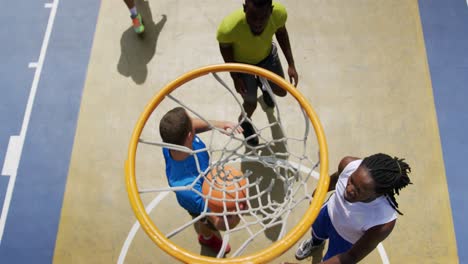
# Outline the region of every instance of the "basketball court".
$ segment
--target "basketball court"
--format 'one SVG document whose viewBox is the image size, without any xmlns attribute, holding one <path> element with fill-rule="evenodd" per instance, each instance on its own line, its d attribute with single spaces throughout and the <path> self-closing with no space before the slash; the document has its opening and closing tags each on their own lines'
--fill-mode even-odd
<svg viewBox="0 0 468 264">
<path fill-rule="evenodd" d="M 130 205 L 125 183 L 124 167 L 133 130 L 144 108 L 161 89 L 183 74 L 200 67 L 223 62 L 216 39 L 216 29 L 223 17 L 241 6 L 241 0 L 217 1 L 137 1 L 137 6 L 144 19 L 146 28 L 144 37 L 138 37 L 130 26 L 129 14 L 122 1 L 81 1 L 56 0 L 49 2 L 8 2 L 6 8 L 28 14 L 20 19 L 12 15 L 2 17 L 1 35 L 4 45 L 0 55 L 5 64 L 0 67 L 1 100 L 0 161 L 3 166 L 0 182 L 0 200 L 3 204 L 0 222 L 0 263 L 179 263 L 153 243 L 140 227 Z M 327 143 L 330 175 L 335 171 L 341 158 L 348 155 L 361 157 L 380 152 L 404 158 L 412 167 L 412 183 L 397 198 L 402 213 L 392 234 L 362 263 L 468 263 L 468 229 L 463 225 L 467 201 L 463 188 L 468 183 L 462 172 L 462 157 L 466 156 L 467 108 L 463 100 L 467 95 L 467 87 L 468 3 L 462 0 L 436 1 L 311 1 L 281 0 L 288 12 L 287 28 L 299 78 L 298 90 L 315 110 L 322 124 Z M 239 113 L 236 102 L 214 78 L 208 75 L 174 92 L 175 97 L 208 119 L 235 121 Z M 258 105 L 252 121 L 266 126 L 279 118 L 284 130 L 266 129 L 266 136 L 275 138 L 280 132 L 292 136 L 304 130 L 304 118 L 295 106 L 296 102 L 290 95 L 276 99 L 282 111 L 280 115 Z M 155 209 L 149 214 L 159 227 L 170 229 L 191 218 L 178 205 L 172 193 L 158 199 L 156 194 L 142 196 L 145 206 Z M 145 145 L 140 147 L 137 174 L 149 187 L 165 183 L 165 167 L 160 148 Z M 174 242 L 198 254 L 216 256 L 209 249 L 199 246 L 194 228 L 188 228 L 174 237 Z M 178 104 L 166 99 L 154 112 L 141 135 L 147 139 L 157 138 L 158 121 L 163 113 Z M 266 247 L 277 240 L 280 232 L 275 226 L 257 237 L 253 251 Z M 271 262 L 319 263 L 319 254 L 299 262 L 294 257 L 297 243 L 289 250 Z M 284 146 L 277 145 L 258 154 L 284 151 Z M 301 215 L 292 215 L 286 225 L 292 225 L 301 220 Z M 240 167 L 254 171 L 256 165 L 239 162 Z M 287 66 L 283 53 L 279 51 L 284 70 Z M 223 78 L 232 89 L 232 82 L 225 73 Z M 316 143 L 307 153 L 317 153 Z M 288 149 L 298 149 L 292 143 Z M 209 133 L 202 139 L 209 140 Z"/>
</svg>

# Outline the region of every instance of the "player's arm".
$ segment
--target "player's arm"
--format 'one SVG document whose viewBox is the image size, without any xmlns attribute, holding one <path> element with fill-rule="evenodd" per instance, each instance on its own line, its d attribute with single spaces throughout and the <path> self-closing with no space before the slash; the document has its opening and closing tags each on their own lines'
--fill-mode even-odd
<svg viewBox="0 0 468 264">
<path fill-rule="evenodd" d="M 192 122 L 192 126 L 195 131 L 196 134 L 204 132 L 210 130 L 211 128 L 210 124 L 214 127 L 221 129 L 226 132 L 233 131 L 236 133 L 242 133 L 242 127 L 236 123 L 228 121 L 226 121 L 208 120 L 209 123 L 197 118 L 191 118 Z"/>
<path fill-rule="evenodd" d="M 329 192 L 335 190 L 336 184 L 338 180 L 339 176 L 347 165 L 351 162 L 355 160 L 356 160 L 360 159 L 356 157 L 346 156 L 340 162 L 338 166 L 338 170 L 330 176 L 330 180 L 329 187 L 327 192 Z M 315 189 L 312 195 L 313 197 L 315 194 Z"/>
<path fill-rule="evenodd" d="M 386 238 L 392 231 L 396 223 L 396 219 L 391 222 L 373 227 L 366 231 L 362 237 L 353 245 L 351 249 L 341 254 L 335 256 L 322 263 L 329 264 L 342 263 L 340 264 L 356 263 L 360 261 L 376 248 L 378 244 Z"/>
<path fill-rule="evenodd" d="M 346 156 L 340 162 L 338 166 L 338 170 L 330 176 L 330 182 L 328 191 L 330 191 L 335 190 L 336 184 L 338 180 L 339 176 L 347 165 L 351 162 L 355 160 L 356 160 L 360 159 L 356 157 Z"/>
<path fill-rule="evenodd" d="M 282 50 L 286 58 L 287 62 L 289 66 L 293 66 L 295 65 L 291 48 L 290 44 L 289 37 L 287 30 L 285 26 L 283 26 L 276 31 L 275 35 Z"/>
<path fill-rule="evenodd" d="M 275 35 L 278 42 L 285 56 L 288 63 L 288 74 L 290 78 L 290 82 L 295 86 L 297 86 L 298 82 L 298 75 L 296 70 L 293 56 L 289 39 L 289 36 L 287 30 L 285 26 L 283 26 L 276 31 Z"/>
<path fill-rule="evenodd" d="M 219 46 L 221 54 L 223 58 L 226 63 L 235 62 L 234 57 L 234 52 L 233 47 L 231 43 L 219 43 Z M 245 94 L 246 92 L 245 84 L 239 74 L 234 72 L 231 72 L 230 74 L 233 80 L 236 91 L 241 94 Z"/>
<path fill-rule="evenodd" d="M 234 52 L 233 47 L 231 43 L 219 43 L 219 46 L 221 54 L 223 58 L 226 63 L 233 62 L 234 62 Z"/>
</svg>

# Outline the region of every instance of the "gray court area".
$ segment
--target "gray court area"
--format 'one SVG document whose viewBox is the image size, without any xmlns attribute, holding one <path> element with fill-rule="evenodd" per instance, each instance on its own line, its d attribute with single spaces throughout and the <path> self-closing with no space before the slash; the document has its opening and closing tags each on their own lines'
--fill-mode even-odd
<svg viewBox="0 0 468 264">
<path fill-rule="evenodd" d="M 363 157 L 378 152 L 382 152 L 405 158 L 412 167 L 412 185 L 405 189 L 397 199 L 403 212 L 393 233 L 383 243 L 384 252 L 391 263 L 454 263 L 458 261 L 438 129 L 417 1 L 305 1 L 283 0 L 289 14 L 287 25 L 297 69 L 300 76 L 298 89 L 316 110 L 324 127 L 329 149 L 330 173 L 334 172 L 340 159 L 347 155 Z M 138 7 L 146 22 L 146 33 L 144 38 L 137 37 L 130 27 L 128 13 L 122 1 L 102 0 L 81 105 L 65 193 L 54 257 L 54 263 L 117 263 L 136 219 L 129 204 L 124 179 L 124 165 L 128 145 L 135 123 L 149 100 L 166 84 L 187 71 L 203 66 L 222 62 L 215 36 L 218 24 L 224 16 L 241 6 L 241 1 L 138 1 Z M 207 77 L 206 81 L 198 82 L 177 95 L 179 99 L 190 101 L 190 106 L 208 118 L 235 120 L 238 112 L 232 100 L 221 92 L 219 84 Z M 162 251 L 140 230 L 131 241 L 123 263 L 172 263 L 177 262 Z M 142 151 L 142 174 L 148 182 L 153 175 L 155 182 L 164 182 L 164 163 L 159 149 L 144 147 Z M 173 197 L 169 197 L 161 211 L 153 216 L 162 225 L 169 225 L 174 217 L 189 218 L 178 207 Z M 194 230 L 176 239 L 198 252 L 210 254 L 199 247 Z M 283 112 L 281 119 L 293 132 L 295 125 L 302 126 L 300 115 Z M 266 123 L 271 114 L 258 107 L 253 119 L 259 123 Z M 382 263 L 382 252 L 375 250 L 362 263 Z M 273 262 L 294 261 L 295 246 Z M 151 137 L 157 129 L 155 114 L 145 131 L 145 135 Z M 300 263 L 318 262 L 320 257 L 305 259 Z M 260 245 L 271 243 L 271 237 L 265 236 Z M 285 105 L 294 100 L 288 97 L 279 99 Z M 230 78 L 225 77 L 226 82 L 232 86 Z M 143 199 L 147 205 L 152 197 Z M 286 62 L 281 54 L 284 67 Z"/>
</svg>

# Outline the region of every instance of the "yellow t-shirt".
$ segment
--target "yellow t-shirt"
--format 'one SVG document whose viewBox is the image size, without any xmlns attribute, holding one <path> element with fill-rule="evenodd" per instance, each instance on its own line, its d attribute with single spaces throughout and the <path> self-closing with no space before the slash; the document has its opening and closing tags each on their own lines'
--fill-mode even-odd
<svg viewBox="0 0 468 264">
<path fill-rule="evenodd" d="M 260 35 L 256 36 L 252 34 L 246 20 L 245 14 L 242 8 L 235 11 L 223 19 L 217 31 L 217 39 L 220 44 L 231 44 L 233 47 L 235 61 L 250 64 L 257 64 L 267 57 L 271 51 L 273 36 L 277 30 L 285 25 L 287 18 L 287 13 L 285 8 L 281 3 L 273 2 L 273 10 L 271 15 L 264 30 Z"/>
</svg>

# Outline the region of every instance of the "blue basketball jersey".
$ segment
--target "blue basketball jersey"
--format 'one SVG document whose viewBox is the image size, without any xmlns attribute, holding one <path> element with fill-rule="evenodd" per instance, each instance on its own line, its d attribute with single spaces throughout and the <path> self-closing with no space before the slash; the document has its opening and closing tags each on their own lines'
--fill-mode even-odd
<svg viewBox="0 0 468 264">
<path fill-rule="evenodd" d="M 185 159 L 180 161 L 172 159 L 169 149 L 163 147 L 163 153 L 166 164 L 166 175 L 168 180 L 169 186 L 174 187 L 191 185 L 194 184 L 193 188 L 201 193 L 204 178 L 201 176 L 197 181 L 196 178 L 201 174 L 203 174 L 208 167 L 209 163 L 209 155 L 207 151 L 200 152 L 190 156 Z M 191 214 L 198 214 L 204 211 L 205 202 L 202 197 L 192 190 L 186 190 L 184 191 L 175 191 L 178 203 Z M 198 136 L 195 136 L 192 145 L 193 150 L 198 150 L 206 148 L 206 146 Z M 195 155 L 197 156 L 199 164 L 199 170 L 196 164 Z"/>
</svg>

